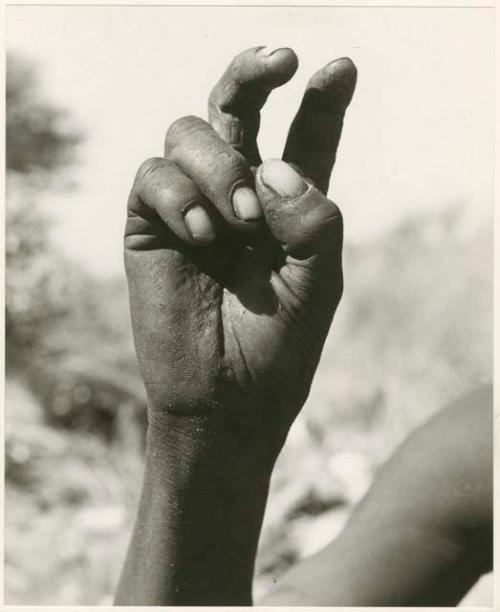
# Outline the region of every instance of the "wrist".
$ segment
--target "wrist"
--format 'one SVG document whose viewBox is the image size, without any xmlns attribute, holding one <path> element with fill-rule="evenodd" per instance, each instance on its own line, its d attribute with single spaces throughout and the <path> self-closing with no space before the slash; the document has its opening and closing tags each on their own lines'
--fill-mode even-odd
<svg viewBox="0 0 500 612">
<path fill-rule="evenodd" d="M 145 473 L 138 518 L 126 567 L 121 582 L 117 603 L 138 603 L 152 605 L 250 605 L 254 563 L 260 531 L 266 503 L 271 470 L 254 461 L 249 453 L 237 453 L 237 445 L 227 437 L 227 431 L 205 417 L 188 417 L 164 413 L 151 416 L 148 434 Z"/>
<path fill-rule="evenodd" d="M 145 475 L 138 520 L 142 532 L 137 541 L 143 542 L 145 533 L 150 532 L 150 545 L 137 556 L 148 558 L 149 574 L 143 576 L 143 568 L 131 568 L 130 574 L 142 576 L 141 584 L 148 581 L 157 571 L 161 574 L 151 582 L 162 587 L 144 599 L 150 602 L 166 605 L 251 605 L 251 593 L 255 555 L 267 498 L 270 473 L 259 464 L 258 469 L 247 460 L 233 456 L 234 445 L 224 445 L 227 439 L 204 418 L 190 417 L 186 419 L 173 414 L 150 419 L 148 434 Z"/>
<path fill-rule="evenodd" d="M 246 422 L 239 418 L 232 418 L 230 410 L 218 409 L 203 414 L 189 415 L 163 411 L 150 411 L 148 419 L 147 455 L 162 455 L 161 467 L 165 472 L 166 478 L 186 479 L 193 480 L 199 475 L 203 474 L 224 482 L 229 485 L 233 482 L 243 488 L 246 482 L 261 483 L 261 486 L 268 486 L 275 461 L 282 444 L 263 423 L 251 418 Z"/>
</svg>

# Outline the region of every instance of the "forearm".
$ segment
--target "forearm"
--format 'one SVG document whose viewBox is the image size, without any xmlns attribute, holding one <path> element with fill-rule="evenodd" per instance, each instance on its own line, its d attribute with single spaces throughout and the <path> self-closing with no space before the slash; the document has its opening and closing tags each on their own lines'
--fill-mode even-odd
<svg viewBox="0 0 500 612">
<path fill-rule="evenodd" d="M 473 554 L 456 538 L 413 524 L 411 518 L 397 517 L 397 525 L 392 516 L 381 507 L 379 517 L 366 524 L 353 524 L 333 543 L 317 554 L 294 567 L 258 605 L 267 606 L 382 606 L 456 606 L 477 580 L 484 570 L 484 566 L 478 559 L 476 564 Z"/>
<path fill-rule="evenodd" d="M 382 470 L 340 537 L 315 556 L 300 563 L 279 581 L 276 589 L 265 598 L 261 605 L 398 606 L 457 605 L 481 574 L 491 570 L 493 545 L 492 524 L 493 495 L 492 490 L 492 404 L 491 389 L 485 388 L 475 391 L 449 406 L 423 427 L 414 432 Z"/>
<path fill-rule="evenodd" d="M 168 416 L 149 426 L 144 481 L 136 524 L 116 597 L 117 605 L 251 605 L 251 590 L 255 555 L 267 497 L 270 471 L 247 455 L 244 444 L 239 444 L 237 436 L 228 437 L 228 432 L 217 431 L 207 417 Z"/>
</svg>

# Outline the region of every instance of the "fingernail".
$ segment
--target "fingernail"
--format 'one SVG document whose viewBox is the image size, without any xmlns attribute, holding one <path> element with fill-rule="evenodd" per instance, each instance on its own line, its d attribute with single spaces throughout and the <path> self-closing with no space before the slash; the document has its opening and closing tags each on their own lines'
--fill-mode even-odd
<svg viewBox="0 0 500 612">
<path fill-rule="evenodd" d="M 335 97 L 331 100 L 336 99 L 341 106 L 347 107 L 352 99 L 357 79 L 357 70 L 354 64 L 350 58 L 341 58 L 331 62 L 325 67 L 326 85 Z"/>
<path fill-rule="evenodd" d="M 325 66 L 326 70 L 330 73 L 336 73 L 340 75 L 355 76 L 357 71 L 356 66 L 350 58 L 346 57 L 342 57 L 334 60 Z"/>
<path fill-rule="evenodd" d="M 193 205 L 185 212 L 184 219 L 189 232 L 194 239 L 201 242 L 211 242 L 215 237 L 215 231 L 211 221 L 206 211 L 200 205 Z"/>
<path fill-rule="evenodd" d="M 245 221 L 261 219 L 263 215 L 258 199 L 254 191 L 248 187 L 241 187 L 236 189 L 233 195 L 232 200 L 234 211 L 237 217 Z"/>
<path fill-rule="evenodd" d="M 297 197 L 303 194 L 307 189 L 307 185 L 299 174 L 290 166 L 286 163 L 280 160 L 269 160 L 263 164 L 261 172 L 261 179 L 266 186 L 280 195 L 284 197 Z"/>
<path fill-rule="evenodd" d="M 281 49 L 283 49 L 283 47 L 264 47 L 258 51 L 259 56 L 268 57 L 272 55 L 272 54 Z"/>
</svg>

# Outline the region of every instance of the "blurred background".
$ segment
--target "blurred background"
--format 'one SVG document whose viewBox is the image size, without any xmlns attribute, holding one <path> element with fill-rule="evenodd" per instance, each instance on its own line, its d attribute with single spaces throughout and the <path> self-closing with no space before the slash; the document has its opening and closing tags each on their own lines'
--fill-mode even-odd
<svg viewBox="0 0 500 612">
<path fill-rule="evenodd" d="M 310 74 L 335 57 L 350 55 L 360 69 L 357 91 L 347 117 L 330 196 L 341 205 L 345 218 L 345 290 L 308 403 L 293 427 L 275 471 L 258 556 L 255 591 L 258 598 L 284 570 L 336 537 L 380 465 L 408 433 L 442 405 L 476 384 L 492 380 L 493 118 L 493 11 L 482 9 L 414 9 L 87 7 L 7 7 L 7 139 L 5 601 L 9 604 L 110 604 L 133 523 L 142 472 L 145 428 L 145 398 L 133 351 L 121 250 L 125 203 L 136 168 L 148 157 L 160 154 L 164 132 L 171 122 L 185 113 L 205 116 L 206 96 L 230 59 L 241 50 L 255 45 L 292 46 L 302 61 L 294 81 L 273 94 L 263 113 L 260 143 L 266 157 L 279 157 L 286 131 Z M 492 581 L 489 575 L 466 598 L 467 605 L 492 605 Z"/>
</svg>

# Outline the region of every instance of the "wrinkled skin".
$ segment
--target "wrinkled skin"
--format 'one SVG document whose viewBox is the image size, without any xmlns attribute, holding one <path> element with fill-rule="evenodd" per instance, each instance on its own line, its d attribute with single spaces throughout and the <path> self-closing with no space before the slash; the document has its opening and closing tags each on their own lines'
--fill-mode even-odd
<svg viewBox="0 0 500 612">
<path fill-rule="evenodd" d="M 140 167 L 129 200 L 125 245 L 125 258 L 136 351 L 148 394 L 151 421 L 161 422 L 162 415 L 175 414 L 211 420 L 215 428 L 224 428 L 234 433 L 240 441 L 249 436 L 263 441 L 264 452 L 274 459 L 295 416 L 305 402 L 329 327 L 342 293 L 342 218 L 336 205 L 325 197 L 346 110 L 355 87 L 356 69 L 346 58 L 329 64 L 311 78 L 286 144 L 283 158 L 295 189 L 277 192 L 263 181 L 282 169 L 284 163 L 273 161 L 262 164 L 256 142 L 261 108 L 272 89 L 291 79 L 298 65 L 295 53 L 285 48 L 267 55 L 255 47 L 236 57 L 212 92 L 209 102 L 209 123 L 193 116 L 177 120 L 167 131 L 164 157 L 150 159 Z M 255 190 L 263 216 L 243 221 L 235 215 L 230 201 L 235 189 L 244 185 Z M 200 244 L 187 229 L 184 216 L 193 202 L 205 209 L 214 230 L 214 237 Z"/>
</svg>

